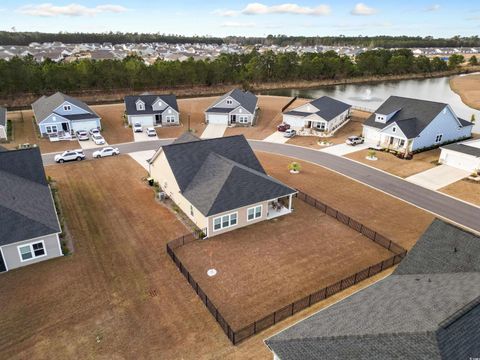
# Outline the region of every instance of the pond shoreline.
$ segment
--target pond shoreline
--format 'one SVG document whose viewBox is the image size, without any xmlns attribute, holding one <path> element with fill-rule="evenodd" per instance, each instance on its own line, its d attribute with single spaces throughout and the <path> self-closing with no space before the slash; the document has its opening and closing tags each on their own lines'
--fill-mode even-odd
<svg viewBox="0 0 480 360">
<path fill-rule="evenodd" d="M 466 76 L 458 76 L 450 79 L 450 86 L 453 91 L 458 94 L 464 103 L 470 107 L 475 109 L 480 110 L 480 74 L 473 74 Z"/>
<path fill-rule="evenodd" d="M 442 72 L 383 76 L 357 77 L 342 79 L 338 79 L 311 81 L 298 81 L 275 83 L 254 83 L 250 84 L 251 90 L 258 93 L 265 91 L 288 89 L 311 89 L 341 85 L 356 84 L 373 84 L 381 82 L 422 79 L 427 79 L 438 78 L 462 74 L 467 74 L 480 71 L 480 66 L 475 67 L 466 67 Z M 215 96 L 223 94 L 240 85 L 238 84 L 230 84 L 229 85 L 201 86 L 161 87 L 137 90 L 127 89 L 99 90 L 92 90 L 76 92 L 67 92 L 68 95 L 78 98 L 91 105 L 111 104 L 122 102 L 126 95 L 139 94 L 146 92 L 157 93 L 175 93 L 178 98 L 189 98 Z M 32 103 L 40 97 L 40 94 L 27 93 L 22 94 L 13 94 L 7 97 L 0 97 L 0 105 L 7 107 L 10 111 L 30 109 Z"/>
</svg>

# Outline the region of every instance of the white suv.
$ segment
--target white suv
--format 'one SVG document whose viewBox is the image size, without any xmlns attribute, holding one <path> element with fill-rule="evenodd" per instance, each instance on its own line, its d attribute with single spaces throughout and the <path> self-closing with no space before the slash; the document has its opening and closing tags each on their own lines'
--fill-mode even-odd
<svg viewBox="0 0 480 360">
<path fill-rule="evenodd" d="M 141 123 L 136 122 L 136 123 L 133 124 L 133 128 L 134 132 L 143 132 L 143 128 Z"/>
<path fill-rule="evenodd" d="M 85 154 L 84 154 L 82 149 L 79 149 L 75 150 L 67 150 L 65 151 L 61 154 L 56 154 L 54 158 L 57 163 L 62 163 L 68 161 L 80 161 L 86 158 Z"/>
<path fill-rule="evenodd" d="M 110 147 L 105 147 L 104 149 L 98 150 L 93 153 L 93 157 L 95 158 L 99 158 L 109 156 L 119 155 L 119 150 L 118 148 Z"/>
</svg>

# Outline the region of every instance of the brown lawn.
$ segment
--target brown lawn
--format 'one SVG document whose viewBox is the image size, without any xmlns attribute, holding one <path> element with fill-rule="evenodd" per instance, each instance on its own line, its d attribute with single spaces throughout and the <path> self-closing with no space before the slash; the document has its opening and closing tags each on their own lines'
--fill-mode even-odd
<svg viewBox="0 0 480 360">
<path fill-rule="evenodd" d="M 281 109 L 292 99 L 288 97 L 276 96 L 259 96 L 259 100 L 258 105 L 260 109 L 259 117 L 255 126 L 247 127 L 238 127 L 228 128 L 225 133 L 226 136 L 242 134 L 249 139 L 263 139 L 275 132 L 277 127 L 282 121 L 282 114 Z"/>
<path fill-rule="evenodd" d="M 293 214 L 272 220 L 266 221 L 203 241 L 197 241 L 181 247 L 176 250 L 177 255 L 232 328 L 237 331 L 306 296 L 391 257 L 392 253 L 340 222 L 300 200 L 296 200 L 294 204 L 295 210 Z M 206 273 L 209 268 L 215 268 L 219 273 L 211 279 Z"/>
<path fill-rule="evenodd" d="M 376 153 L 377 161 L 373 161 L 367 160 L 368 150 L 363 150 L 345 155 L 349 158 L 398 176 L 405 178 L 432 168 L 436 166 L 440 155 L 440 149 L 434 149 L 428 151 L 422 152 L 414 155 L 412 160 L 406 160 L 400 159 L 389 153 L 377 151 Z"/>
<path fill-rule="evenodd" d="M 464 179 L 459 181 L 458 181 L 447 186 L 439 190 L 442 191 L 441 192 L 471 203 L 480 206 L 480 183 L 476 183 Z"/>
<path fill-rule="evenodd" d="M 463 102 L 469 106 L 476 109 L 480 109 L 480 74 L 472 74 L 474 75 L 460 76 L 453 77 L 450 81 L 450 86 L 454 92 L 455 92 L 461 97 Z"/>
<path fill-rule="evenodd" d="M 128 142 L 133 142 L 133 133 L 131 128 L 125 126 L 123 116 L 125 111 L 125 107 L 123 103 L 118 104 L 98 105 L 91 107 L 101 118 L 102 130 L 102 134 L 107 142 L 110 144 L 116 144 Z"/>
<path fill-rule="evenodd" d="M 335 144 L 339 144 L 344 143 L 347 137 L 354 135 L 362 135 L 362 125 L 371 114 L 366 112 L 354 110 L 352 112 L 352 117 L 350 121 L 336 132 L 332 137 L 321 138 L 314 136 L 297 136 L 287 141 L 288 145 L 289 144 L 319 149 L 324 147 L 319 145 L 317 142 L 323 140 Z"/>
<path fill-rule="evenodd" d="M 234 347 L 229 342 L 218 325 L 179 272 L 165 251 L 165 242 L 187 231 L 166 208 L 155 202 L 151 189 L 144 185 L 140 179 L 145 176 L 144 170 L 127 155 L 114 158 L 51 166 L 47 168 L 47 173 L 57 181 L 64 214 L 75 248 L 73 255 L 5 273 L 0 276 L 0 303 L 2 307 L 0 314 L 0 359 L 7 359 L 228 359 L 271 359 L 271 354 L 263 343 L 263 339 L 390 273 L 384 272 L 311 307 Z M 339 175 L 309 164 L 304 164 L 302 173 L 294 176 L 285 171 L 289 160 L 271 155 L 260 154 L 260 159 L 271 174 L 325 201 L 406 246 L 411 246 L 432 219 L 431 215 L 411 206 Z"/>
<path fill-rule="evenodd" d="M 389 238 L 405 248 L 410 249 L 429 225 L 434 217 L 425 211 L 341 175 L 309 163 L 300 161 L 302 169 L 300 174 L 290 174 L 287 169 L 288 165 L 293 159 L 266 153 L 256 153 L 268 174 L 288 184 L 307 193 Z"/>
</svg>

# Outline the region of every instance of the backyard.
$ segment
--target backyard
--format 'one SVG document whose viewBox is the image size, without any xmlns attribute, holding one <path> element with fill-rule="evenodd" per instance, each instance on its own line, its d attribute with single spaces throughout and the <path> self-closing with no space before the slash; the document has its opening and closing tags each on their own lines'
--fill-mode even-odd
<svg viewBox="0 0 480 360">
<path fill-rule="evenodd" d="M 271 359 L 271 354 L 263 343 L 263 339 L 324 307 L 388 274 L 390 270 L 382 273 L 298 313 L 237 346 L 232 346 L 218 325 L 166 253 L 166 242 L 187 232 L 172 212 L 154 200 L 153 191 L 140 179 L 147 174 L 130 156 L 121 156 L 113 158 L 47 167 L 47 174 L 56 180 L 63 212 L 74 247 L 73 255 L 5 273 L 0 276 L 0 301 L 2 308 L 0 315 L 0 358 L 4 359 L 159 359 Z M 260 160 L 270 174 L 319 198 L 404 246 L 410 248 L 432 220 L 433 216 L 419 209 L 337 174 L 303 162 L 301 174 L 292 175 L 285 169 L 291 159 L 259 153 Z M 319 215 L 318 226 L 324 221 Z M 250 240 L 250 252 L 254 251 Z"/>
<path fill-rule="evenodd" d="M 195 241 L 177 249 L 175 253 L 235 332 L 266 316 L 308 295 L 335 283 L 362 270 L 389 258 L 394 254 L 342 223 L 300 200 L 296 199 L 292 214 L 217 236 L 205 241 Z M 218 272 L 212 279 L 207 274 L 207 269 L 215 268 Z"/>
</svg>

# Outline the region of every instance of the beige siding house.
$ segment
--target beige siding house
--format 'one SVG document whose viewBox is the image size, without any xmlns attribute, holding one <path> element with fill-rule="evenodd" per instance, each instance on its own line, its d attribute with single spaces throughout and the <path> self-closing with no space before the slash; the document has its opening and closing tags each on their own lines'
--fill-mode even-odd
<svg viewBox="0 0 480 360">
<path fill-rule="evenodd" d="M 209 237 L 217 235 L 265 220 L 288 214 L 292 211 L 292 198 L 297 191 L 267 175 L 244 137 L 236 136 L 202 140 L 186 132 L 172 144 L 161 147 L 150 161 L 150 176 L 159 184 L 162 189 L 190 219 L 193 223 Z"/>
</svg>

